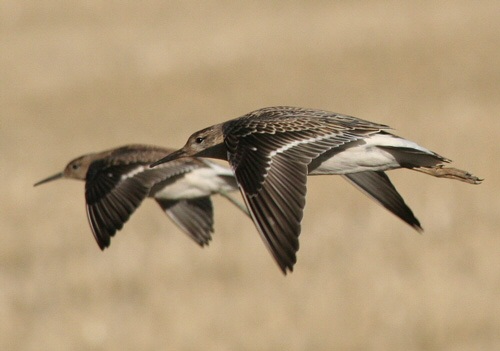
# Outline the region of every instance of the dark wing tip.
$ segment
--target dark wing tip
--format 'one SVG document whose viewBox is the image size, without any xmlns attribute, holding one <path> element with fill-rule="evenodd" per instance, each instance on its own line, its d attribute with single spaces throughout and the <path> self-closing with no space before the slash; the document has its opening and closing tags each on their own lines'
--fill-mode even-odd
<svg viewBox="0 0 500 351">
<path fill-rule="evenodd" d="M 365 172 L 346 174 L 345 173 L 344 178 L 350 181 L 355 186 L 367 195 L 391 212 L 419 232 L 424 231 L 419 221 L 391 182 L 388 176 L 383 171 L 365 171 Z"/>
<path fill-rule="evenodd" d="M 290 264 L 282 265 L 278 263 L 281 270 L 284 276 L 285 276 L 289 273 L 293 273 L 294 265 L 295 264 Z"/>
<path fill-rule="evenodd" d="M 119 228 L 114 227 L 110 224 L 109 219 L 101 214 L 99 206 L 101 204 L 93 205 L 86 205 L 88 221 L 93 235 L 96 242 L 101 250 L 103 251 L 110 246 L 111 238 L 121 227 Z"/>
<path fill-rule="evenodd" d="M 109 247 L 110 245 L 110 240 L 103 240 L 102 237 L 99 236 L 94 233 L 94 237 L 101 251 L 103 251 Z"/>
<path fill-rule="evenodd" d="M 416 217 L 413 218 L 416 220 L 414 223 L 410 223 L 406 222 L 409 224 L 420 234 L 421 234 L 425 231 L 424 230 L 420 223 Z"/>
</svg>

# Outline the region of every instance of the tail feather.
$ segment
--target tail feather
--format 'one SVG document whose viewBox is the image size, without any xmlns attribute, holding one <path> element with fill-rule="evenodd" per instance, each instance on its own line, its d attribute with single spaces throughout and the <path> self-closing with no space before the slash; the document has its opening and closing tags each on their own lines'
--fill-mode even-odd
<svg viewBox="0 0 500 351">
<path fill-rule="evenodd" d="M 437 177 L 459 180 L 471 184 L 480 184 L 483 180 L 466 171 L 450 167 L 446 167 L 442 164 L 451 162 L 452 161 L 431 151 L 427 152 L 415 149 L 402 147 L 382 146 L 377 146 L 392 154 L 399 164 L 403 167 L 407 168 L 427 174 Z"/>
<path fill-rule="evenodd" d="M 421 167 L 433 167 L 445 163 L 451 162 L 452 161 L 429 150 L 421 150 L 405 147 L 399 147 L 387 146 L 376 146 L 390 153 L 402 167 L 408 168 Z"/>
</svg>

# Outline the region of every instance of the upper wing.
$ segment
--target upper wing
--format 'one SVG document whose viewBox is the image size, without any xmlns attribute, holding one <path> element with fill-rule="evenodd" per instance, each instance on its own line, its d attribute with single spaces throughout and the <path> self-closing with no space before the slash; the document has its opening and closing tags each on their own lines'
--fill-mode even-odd
<svg viewBox="0 0 500 351">
<path fill-rule="evenodd" d="M 169 163 L 153 169 L 149 168 L 150 160 L 137 161 L 132 164 L 124 164 L 122 160 L 95 161 L 90 167 L 87 173 L 85 191 L 87 215 L 93 234 L 100 248 L 103 249 L 110 245 L 110 237 L 120 230 L 131 215 L 149 194 L 152 187 L 159 182 L 177 175 L 185 173 L 199 165 L 190 159 Z"/>
<path fill-rule="evenodd" d="M 85 191 L 87 214 L 90 225 L 94 236 L 100 248 L 103 249 L 110 245 L 110 237 L 114 235 L 116 231 L 121 229 L 130 216 L 147 196 L 150 188 L 149 184 L 136 177 L 130 177 L 122 179 L 123 174 L 129 174 L 135 171 L 139 171 L 138 167 L 145 167 L 138 165 L 117 165 L 104 168 L 100 168 L 97 166 L 89 168 L 87 176 Z"/>
<path fill-rule="evenodd" d="M 308 164 L 322 153 L 349 142 L 364 138 L 366 134 L 378 131 L 373 128 L 355 129 L 314 120 L 300 121 L 291 128 L 277 128 L 268 121 L 255 122 L 247 128 L 243 127 L 226 134 L 225 142 L 228 149 L 228 159 L 235 172 L 236 177 L 240 185 L 244 199 L 250 211 L 255 224 L 265 243 L 283 272 L 293 269 L 299 244 L 298 239 L 305 201 Z"/>
</svg>

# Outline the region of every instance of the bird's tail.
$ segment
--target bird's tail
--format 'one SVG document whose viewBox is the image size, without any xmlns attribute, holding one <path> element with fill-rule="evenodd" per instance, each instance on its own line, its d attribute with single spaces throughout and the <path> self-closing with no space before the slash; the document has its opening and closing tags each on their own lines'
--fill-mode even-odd
<svg viewBox="0 0 500 351">
<path fill-rule="evenodd" d="M 466 171 L 451 167 L 445 167 L 444 164 L 452 161 L 431 151 L 425 149 L 419 150 L 411 148 L 386 146 L 377 146 L 391 153 L 402 167 L 410 169 L 437 177 L 443 178 L 454 179 L 471 184 L 480 184 L 484 180 Z"/>
</svg>

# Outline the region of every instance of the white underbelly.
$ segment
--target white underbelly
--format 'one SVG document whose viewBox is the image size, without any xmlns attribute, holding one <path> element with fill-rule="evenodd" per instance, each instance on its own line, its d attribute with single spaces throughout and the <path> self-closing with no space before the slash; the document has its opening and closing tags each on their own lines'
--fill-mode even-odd
<svg viewBox="0 0 500 351">
<path fill-rule="evenodd" d="M 182 177 L 171 183 L 167 184 L 162 188 L 156 191 L 153 195 L 155 198 L 159 198 L 173 200 L 194 198 L 206 196 L 222 191 L 227 192 L 237 190 L 225 181 L 225 179 L 219 176 L 216 170 L 208 168 L 202 168 L 191 171 Z"/>
<path fill-rule="evenodd" d="M 350 148 L 337 154 L 321 163 L 319 167 L 310 172 L 311 175 L 330 174 L 341 174 L 354 173 L 366 171 L 383 171 L 400 167 L 399 165 L 391 154 L 381 149 L 377 149 L 376 147 L 369 148 L 363 147 L 364 145 Z"/>
<path fill-rule="evenodd" d="M 377 146 L 387 146 L 408 148 L 430 153 L 430 151 L 411 141 L 388 134 L 375 134 L 363 140 L 364 143 L 347 148 L 325 160 L 316 168 L 309 173 L 310 175 L 333 174 L 344 174 L 361 172 L 366 171 L 383 171 L 402 167 L 391 153 Z"/>
</svg>

